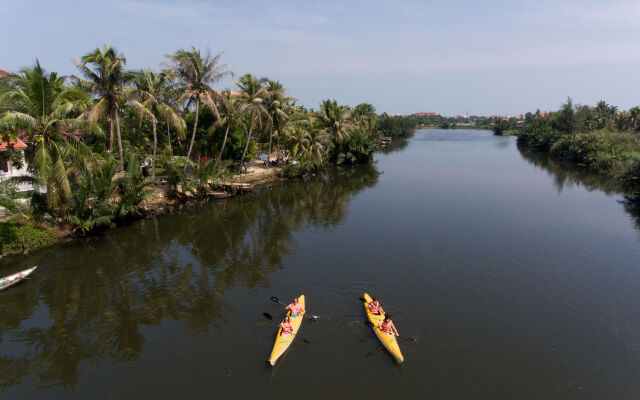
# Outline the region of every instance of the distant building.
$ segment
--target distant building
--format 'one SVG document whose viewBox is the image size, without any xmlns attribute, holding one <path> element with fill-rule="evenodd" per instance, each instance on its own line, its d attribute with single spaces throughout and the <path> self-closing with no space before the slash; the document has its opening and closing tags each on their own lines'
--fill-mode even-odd
<svg viewBox="0 0 640 400">
<path fill-rule="evenodd" d="M 6 71 L 0 69 L 0 77 L 7 75 L 10 75 L 10 73 Z"/>
<path fill-rule="evenodd" d="M 439 114 L 435 112 L 434 112 L 417 112 L 413 115 L 418 116 L 435 116 Z"/>
<path fill-rule="evenodd" d="M 27 169 L 26 161 L 24 155 L 24 150 L 28 147 L 22 140 L 18 139 L 14 141 L 6 142 L 0 139 L 0 183 L 14 177 L 27 176 L 33 176 Z M 11 144 L 15 150 L 19 151 L 22 159 L 22 167 L 19 168 L 10 161 L 2 157 L 2 153 L 6 152 Z M 20 183 L 13 185 L 20 191 L 28 191 L 37 190 L 37 186 L 29 183 Z"/>
</svg>

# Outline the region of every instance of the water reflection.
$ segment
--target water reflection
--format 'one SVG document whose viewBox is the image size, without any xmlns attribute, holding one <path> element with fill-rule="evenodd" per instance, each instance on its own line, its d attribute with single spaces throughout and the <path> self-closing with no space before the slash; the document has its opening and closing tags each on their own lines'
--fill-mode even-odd
<svg viewBox="0 0 640 400">
<path fill-rule="evenodd" d="M 409 135 L 401 136 L 393 138 L 391 143 L 385 146 L 380 148 L 379 152 L 384 153 L 382 154 L 387 154 L 395 152 L 402 150 L 407 147 L 410 138 L 413 137 L 413 133 Z"/>
<path fill-rule="evenodd" d="M 212 325 L 220 322 L 229 308 L 220 297 L 224 292 L 238 286 L 248 288 L 267 286 L 269 273 L 282 267 L 284 261 L 295 245 L 292 232 L 312 225 L 331 226 L 345 219 L 348 202 L 354 194 L 377 183 L 379 174 L 374 165 L 332 169 L 324 175 L 274 186 L 252 195 L 197 207 L 179 214 L 144 220 L 108 233 L 104 236 L 48 250 L 41 257 L 38 280 L 3 293 L 0 302 L 0 388 L 30 384 L 37 388 L 56 386 L 72 387 L 77 383 L 80 370 L 94 367 L 106 359 L 123 362 L 140 358 L 145 340 L 141 326 L 158 326 L 166 320 L 180 321 L 193 334 L 205 333 Z"/>
<path fill-rule="evenodd" d="M 551 157 L 546 153 L 538 152 L 517 146 L 523 158 L 532 164 L 549 172 L 553 179 L 554 184 L 560 194 L 564 189 L 574 186 L 582 186 L 589 191 L 601 191 L 608 195 L 622 194 L 627 200 L 620 201 L 626 210 L 634 219 L 636 227 L 640 230 L 640 202 L 628 200 L 633 194 L 635 190 L 633 187 L 616 183 L 584 167 L 577 165 L 573 162 L 555 159 Z"/>
</svg>

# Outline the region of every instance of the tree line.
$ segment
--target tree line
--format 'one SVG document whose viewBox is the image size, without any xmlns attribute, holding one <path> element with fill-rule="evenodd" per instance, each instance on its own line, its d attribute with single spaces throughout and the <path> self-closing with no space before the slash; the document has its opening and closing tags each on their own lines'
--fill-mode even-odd
<svg viewBox="0 0 640 400">
<path fill-rule="evenodd" d="M 510 120 L 508 128 L 517 129 L 518 145 L 531 149 L 546 152 L 554 156 L 571 160 L 588 167 L 622 184 L 629 196 L 637 197 L 640 174 L 640 106 L 621 112 L 617 107 L 601 101 L 595 106 L 575 105 L 570 97 L 559 110 L 552 112 L 543 112 L 527 113 L 519 126 Z"/>
<path fill-rule="evenodd" d="M 364 103 L 352 108 L 330 99 L 322 101 L 317 112 L 300 106 L 279 81 L 246 73 L 233 81 L 234 90 L 215 90 L 213 86 L 236 76 L 222 61 L 223 53 L 215 54 L 195 48 L 181 49 L 167 55 L 161 69 L 128 70 L 126 57 L 114 47 L 105 45 L 89 52 L 76 61 L 77 74 L 68 76 L 46 71 L 37 60 L 34 65 L 0 78 L 0 134 L 3 141 L 8 142 L 20 136 L 29 144 L 26 154 L 28 167 L 33 176 L 19 178 L 46 189 L 31 198 L 34 213 L 47 213 L 68 223 L 77 231 L 86 232 L 138 213 L 139 205 L 158 184 L 156 174 L 173 183 L 172 188 L 192 187 L 205 191 L 211 183 L 225 174 L 242 173 L 247 160 L 255 159 L 258 152 L 265 153 L 267 167 L 274 162 L 283 166 L 283 173 L 290 176 L 314 173 L 329 163 L 343 164 L 369 162 L 382 137 L 408 133 L 416 127 L 410 120 L 376 114 L 374 106 Z M 0 156 L 19 164 L 22 160 L 10 145 Z M 148 177 L 140 167 L 144 159 L 149 167 Z"/>
</svg>

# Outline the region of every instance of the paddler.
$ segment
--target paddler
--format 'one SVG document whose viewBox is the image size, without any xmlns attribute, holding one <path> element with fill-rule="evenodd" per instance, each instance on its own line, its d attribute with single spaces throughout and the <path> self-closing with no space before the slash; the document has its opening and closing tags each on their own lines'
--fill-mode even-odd
<svg viewBox="0 0 640 400">
<path fill-rule="evenodd" d="M 297 296 L 296 298 L 293 298 L 292 303 L 288 305 L 288 306 L 284 308 L 287 309 L 291 311 L 291 317 L 299 317 L 297 316 L 302 315 L 306 312 L 305 311 L 301 304 L 299 304 Z"/>
<path fill-rule="evenodd" d="M 293 333 L 293 327 L 290 321 L 290 320 L 289 316 L 286 316 L 281 324 L 282 331 L 281 329 L 281 336 L 287 336 Z"/>
<path fill-rule="evenodd" d="M 371 302 L 368 303 L 368 308 L 371 313 L 375 315 L 379 315 L 384 312 L 381 307 L 379 302 L 374 296 L 371 301 Z"/>
<path fill-rule="evenodd" d="M 389 315 L 386 315 L 383 322 L 381 322 L 379 326 L 380 330 L 388 334 L 392 335 L 399 336 L 399 334 L 392 321 Z"/>
</svg>

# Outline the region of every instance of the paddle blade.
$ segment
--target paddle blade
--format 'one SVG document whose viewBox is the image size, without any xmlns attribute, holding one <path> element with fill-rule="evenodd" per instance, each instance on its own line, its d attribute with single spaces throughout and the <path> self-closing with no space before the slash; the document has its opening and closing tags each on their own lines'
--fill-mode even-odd
<svg viewBox="0 0 640 400">
<path fill-rule="evenodd" d="M 262 315 L 266 318 L 270 320 L 273 320 L 273 316 L 266 312 L 265 311 Z"/>
<path fill-rule="evenodd" d="M 308 320 L 311 321 L 317 321 L 319 317 L 320 316 L 314 315 L 311 315 L 307 316 Z"/>
<path fill-rule="evenodd" d="M 373 327 L 375 326 L 371 321 L 367 320 L 366 322 L 365 320 L 365 325 L 370 326 L 368 327 Z"/>
<path fill-rule="evenodd" d="M 363 302 L 367 303 L 367 301 L 364 297 L 360 297 L 359 300 Z"/>
<path fill-rule="evenodd" d="M 273 296 L 269 298 L 274 302 L 279 303 L 280 303 L 280 300 L 276 297 Z"/>
</svg>

